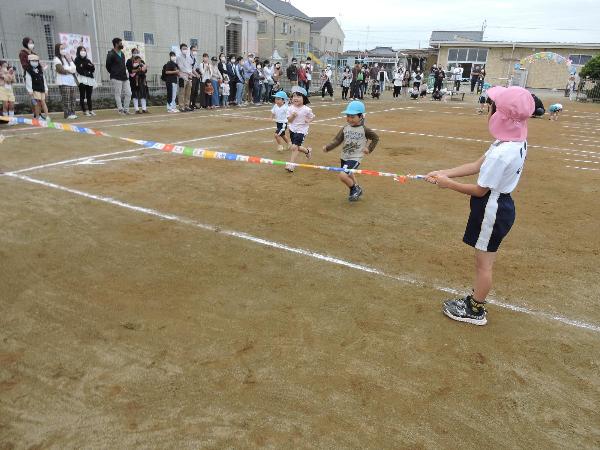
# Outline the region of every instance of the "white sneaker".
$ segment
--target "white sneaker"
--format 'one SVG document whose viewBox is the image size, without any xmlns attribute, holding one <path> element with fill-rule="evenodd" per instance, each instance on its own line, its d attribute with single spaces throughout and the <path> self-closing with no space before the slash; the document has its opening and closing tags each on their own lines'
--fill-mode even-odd
<svg viewBox="0 0 600 450">
<path fill-rule="evenodd" d="M 68 116 L 67 119 L 73 120 L 78 118 L 78 116 L 74 114 L 72 114 Z"/>
<path fill-rule="evenodd" d="M 83 113 L 85 114 L 84 115 L 89 117 L 93 115 L 88 111 L 87 111 Z"/>
<path fill-rule="evenodd" d="M 92 116 L 96 116 L 96 113 L 93 111 L 89 111 L 90 115 Z"/>
</svg>

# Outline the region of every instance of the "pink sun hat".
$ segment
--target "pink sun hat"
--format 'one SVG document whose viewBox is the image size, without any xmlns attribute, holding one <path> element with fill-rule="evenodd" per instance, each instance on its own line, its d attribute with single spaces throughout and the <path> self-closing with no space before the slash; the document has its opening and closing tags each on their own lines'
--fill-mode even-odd
<svg viewBox="0 0 600 450">
<path fill-rule="evenodd" d="M 513 86 L 507 88 L 496 86 L 487 91 L 489 98 L 495 103 L 496 111 L 490 118 L 488 125 L 489 130 L 493 137 L 502 141 L 526 141 L 528 132 L 527 121 L 535 111 L 535 104 L 530 92 L 521 87 Z"/>
</svg>

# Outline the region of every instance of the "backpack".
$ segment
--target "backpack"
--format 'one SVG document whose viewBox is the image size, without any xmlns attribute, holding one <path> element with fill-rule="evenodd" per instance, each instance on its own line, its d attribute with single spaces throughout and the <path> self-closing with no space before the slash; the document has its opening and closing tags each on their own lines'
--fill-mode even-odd
<svg viewBox="0 0 600 450">
<path fill-rule="evenodd" d="M 164 82 L 166 82 L 166 64 L 165 64 L 162 69 L 161 75 L 160 79 Z"/>
</svg>

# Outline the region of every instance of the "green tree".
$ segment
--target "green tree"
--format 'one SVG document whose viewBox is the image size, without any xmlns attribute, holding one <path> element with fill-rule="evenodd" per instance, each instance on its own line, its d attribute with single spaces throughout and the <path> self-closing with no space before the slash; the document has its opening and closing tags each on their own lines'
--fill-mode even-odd
<svg viewBox="0 0 600 450">
<path fill-rule="evenodd" d="M 580 76 L 583 78 L 588 77 L 598 79 L 596 78 L 600 78 L 600 55 L 597 55 L 589 61 L 583 67 L 580 72 Z"/>
</svg>

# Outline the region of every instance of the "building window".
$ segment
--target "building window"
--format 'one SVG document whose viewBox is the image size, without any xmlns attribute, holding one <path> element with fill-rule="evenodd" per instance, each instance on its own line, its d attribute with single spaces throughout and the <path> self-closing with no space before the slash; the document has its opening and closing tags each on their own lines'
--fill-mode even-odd
<svg viewBox="0 0 600 450">
<path fill-rule="evenodd" d="M 134 41 L 134 36 L 133 31 L 127 31 L 126 29 L 123 33 L 124 40 L 127 41 Z"/>
<path fill-rule="evenodd" d="M 282 27 L 282 34 L 288 34 L 290 31 L 290 27 L 289 23 L 285 22 L 283 22 Z"/>
<path fill-rule="evenodd" d="M 488 49 L 478 48 L 449 48 L 448 51 L 448 64 L 457 63 L 485 63 L 487 60 Z"/>
<path fill-rule="evenodd" d="M 588 61 L 592 59 L 592 55 L 572 54 L 574 55 L 569 55 L 569 59 L 570 59 L 573 65 L 585 65 Z"/>
<path fill-rule="evenodd" d="M 300 55 L 305 55 L 305 43 L 303 42 L 299 42 L 298 45 L 298 51 Z"/>
<path fill-rule="evenodd" d="M 242 33 L 241 24 L 233 23 L 226 28 L 226 50 L 227 54 L 236 56 L 241 55 L 241 41 Z"/>
<path fill-rule="evenodd" d="M 265 20 L 261 20 L 263 21 L 258 21 L 258 33 L 262 34 L 267 33 L 267 21 Z"/>
<path fill-rule="evenodd" d="M 152 33 L 144 33 L 144 43 L 147 45 L 154 45 L 154 34 Z"/>
<path fill-rule="evenodd" d="M 197 48 L 198 46 L 198 39 L 196 38 L 191 38 L 190 41 L 190 47 L 194 46 L 195 47 Z"/>
</svg>

